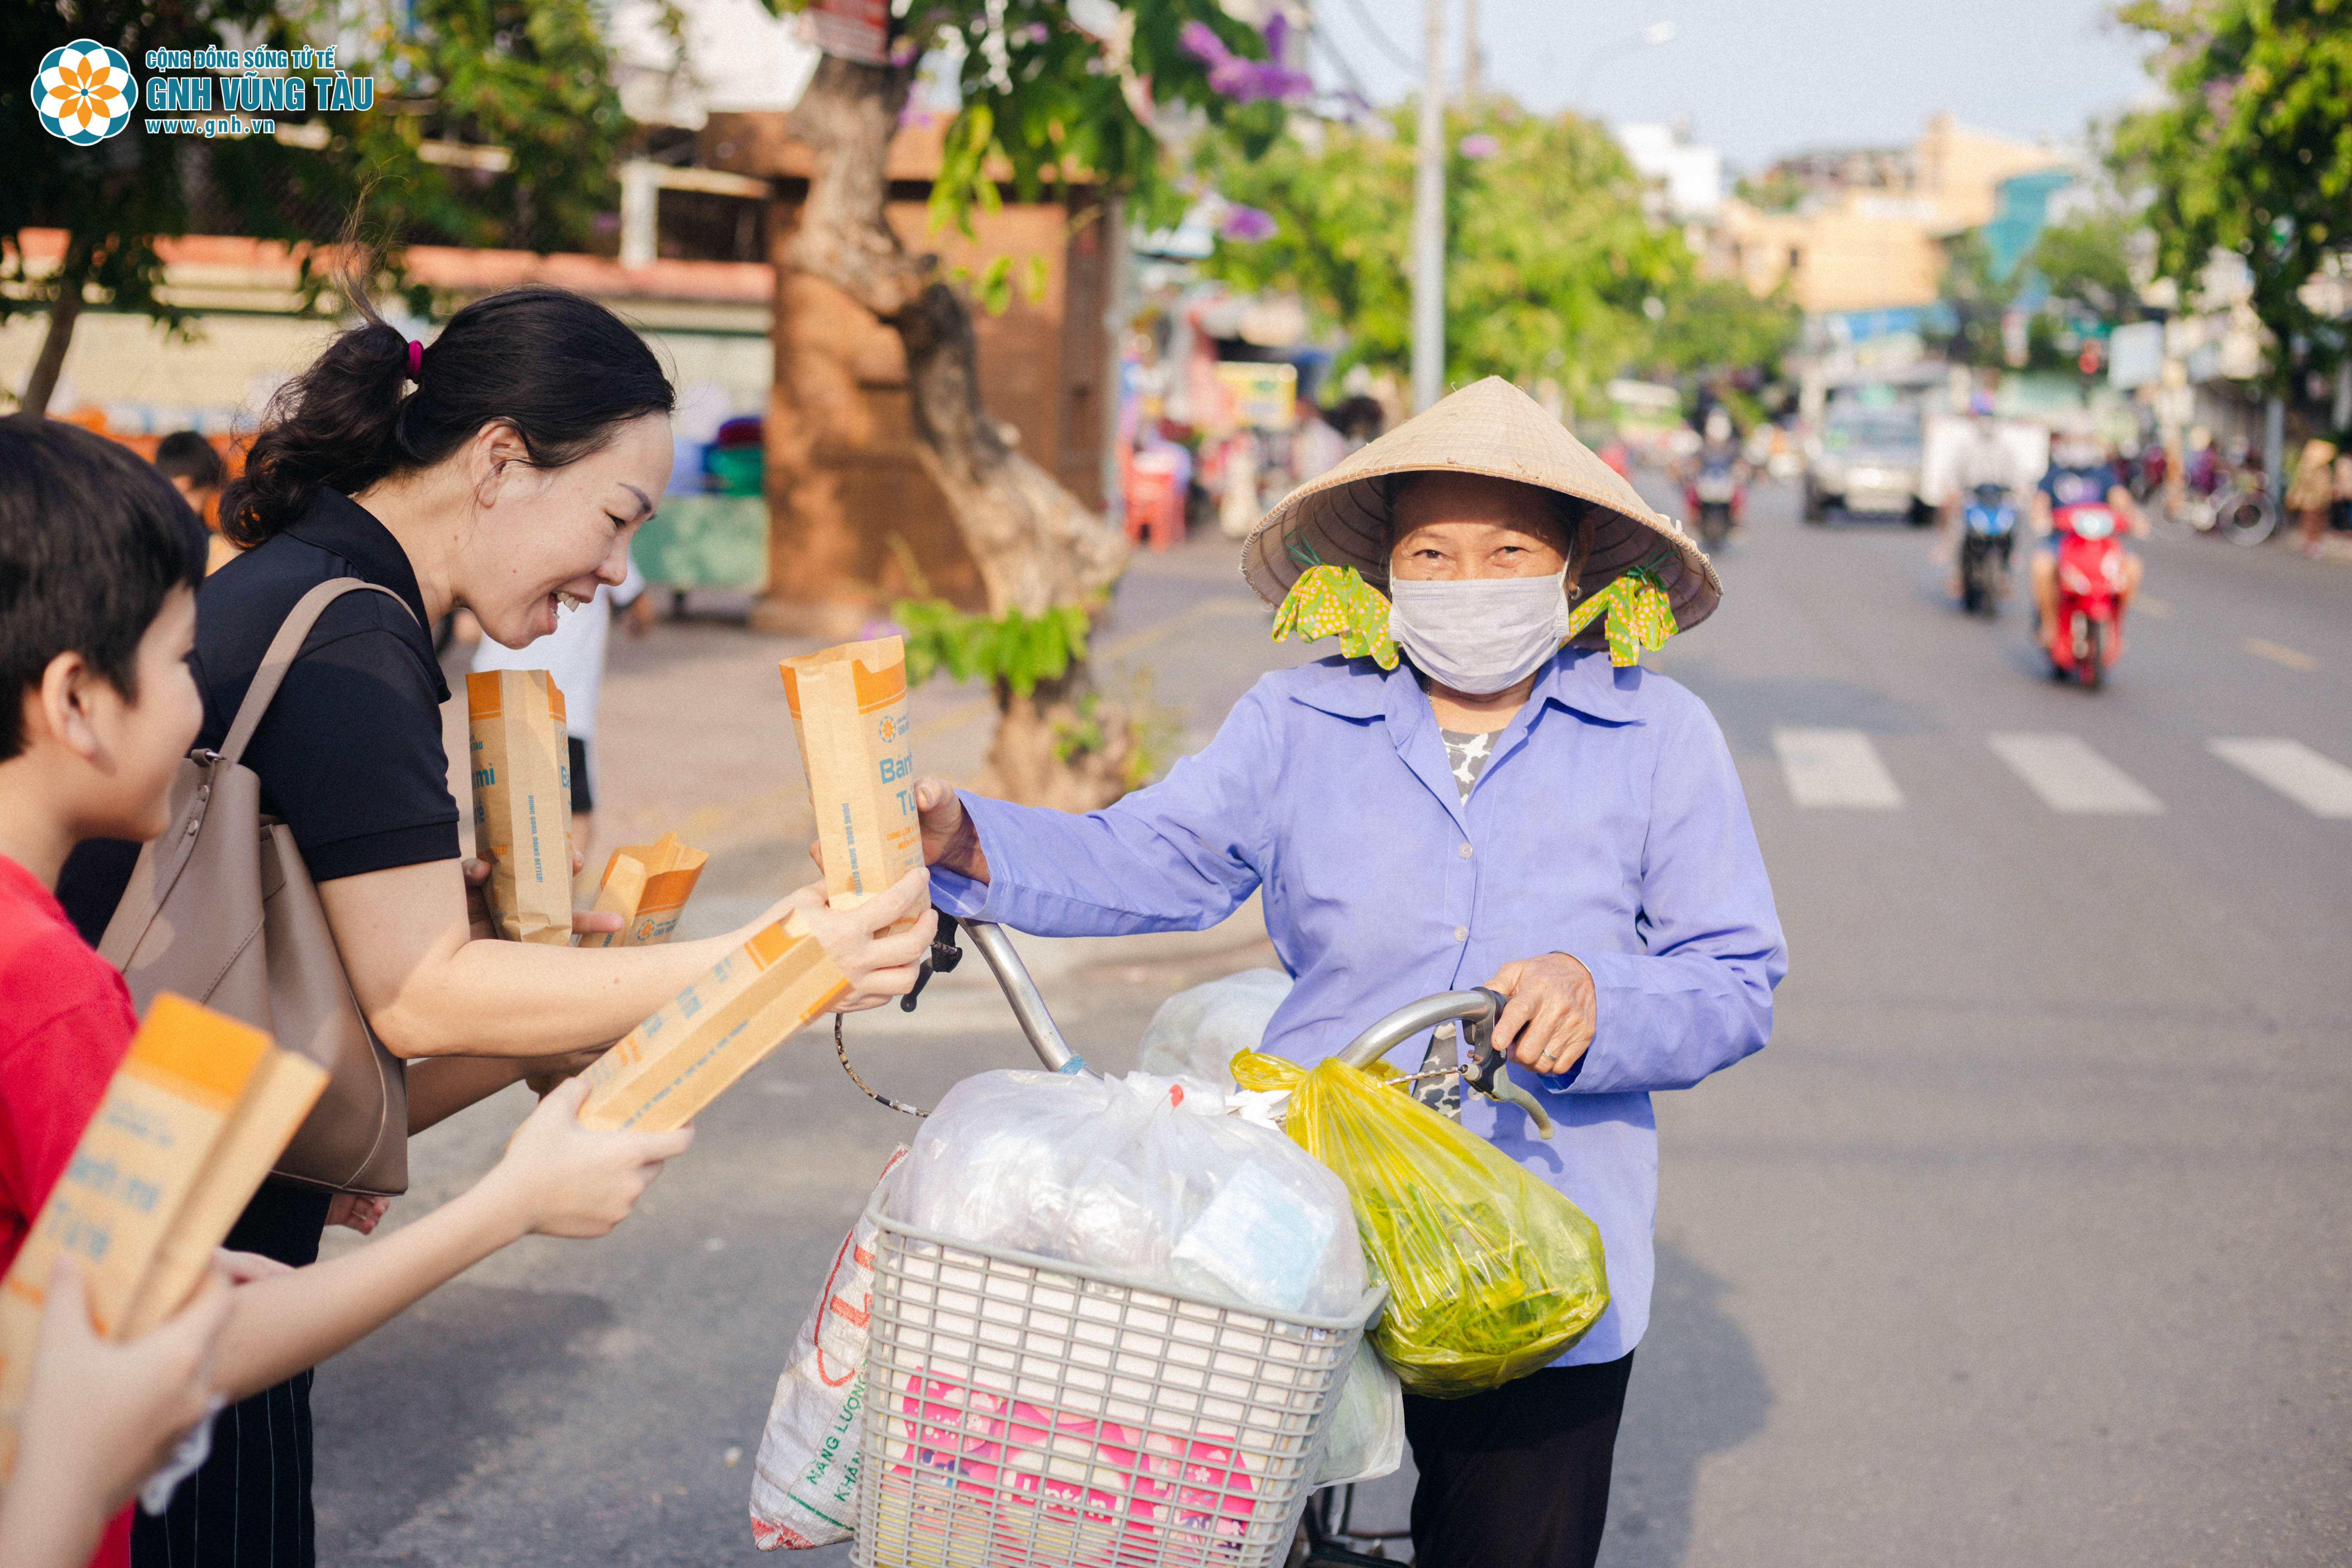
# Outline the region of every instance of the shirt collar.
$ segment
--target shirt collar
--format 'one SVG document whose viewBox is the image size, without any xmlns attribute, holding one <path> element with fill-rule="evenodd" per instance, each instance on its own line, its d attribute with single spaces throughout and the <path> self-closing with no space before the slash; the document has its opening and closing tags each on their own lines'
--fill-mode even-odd
<svg viewBox="0 0 2352 1568">
<path fill-rule="evenodd" d="M 1394 723 L 1427 707 L 1410 663 L 1401 659 L 1395 670 L 1383 671 L 1369 658 L 1331 658 L 1318 661 L 1317 675 L 1293 693 L 1295 701 L 1344 719 L 1384 718 Z M 1625 700 L 1643 679 L 1639 666 L 1618 669 L 1611 665 L 1605 651 L 1570 647 L 1555 655 L 1535 684 L 1530 700 L 1542 700 L 1611 723 L 1634 722 L 1637 717 Z"/>
<path fill-rule="evenodd" d="M 406 603 L 422 628 L 430 626 L 414 568 L 399 542 L 373 514 L 341 492 L 321 486 L 303 516 L 284 531 L 349 562 L 362 579 L 392 590 Z"/>
<path fill-rule="evenodd" d="M 7 856 L 0 854 L 0 899 L 14 899 L 29 905 L 58 925 L 71 931 L 71 923 L 52 890 L 26 868 Z"/>
</svg>

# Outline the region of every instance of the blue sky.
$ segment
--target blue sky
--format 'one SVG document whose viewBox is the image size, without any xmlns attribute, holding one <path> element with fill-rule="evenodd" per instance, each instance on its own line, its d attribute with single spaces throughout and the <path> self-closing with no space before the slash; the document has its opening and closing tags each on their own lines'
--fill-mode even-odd
<svg viewBox="0 0 2352 1568">
<path fill-rule="evenodd" d="M 2073 138 L 2092 116 L 2113 114 L 2147 89 L 2137 42 L 2105 20 L 2106 6 L 2093 0 L 1635 0 L 1635 7 L 1579 0 L 1479 0 L 1488 81 L 1534 109 L 1580 108 L 1611 120 L 1665 120 L 1690 113 L 1699 139 L 1716 144 L 1740 169 L 1754 169 L 1786 153 L 1820 145 L 1907 142 L 1934 111 L 1948 108 L 1964 124 L 2024 138 Z M 1378 102 L 1402 96 L 1413 78 L 1372 35 L 1373 27 L 1402 56 L 1420 58 L 1423 0 L 1316 0 L 1322 26 Z M 1617 54 L 1592 72 L 1589 103 L 1570 103 L 1595 54 L 1663 19 L 1676 24 L 1673 42 Z"/>
</svg>

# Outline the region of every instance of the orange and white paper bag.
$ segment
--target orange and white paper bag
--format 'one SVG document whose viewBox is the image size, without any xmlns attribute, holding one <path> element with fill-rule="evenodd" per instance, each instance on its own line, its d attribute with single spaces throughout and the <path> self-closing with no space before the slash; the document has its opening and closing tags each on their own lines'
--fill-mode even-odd
<svg viewBox="0 0 2352 1568">
<path fill-rule="evenodd" d="M 668 942 L 708 858 L 705 852 L 683 845 L 675 833 L 666 833 L 652 845 L 624 847 L 614 851 L 605 868 L 593 909 L 621 914 L 625 921 L 620 931 L 596 933 L 583 937 L 581 946 L 622 947 L 661 944 Z"/>
<path fill-rule="evenodd" d="M 579 1116 L 593 1130 L 667 1131 L 683 1125 L 843 994 L 849 984 L 796 912 L 762 929 L 647 1018 L 583 1072 L 590 1089 Z"/>
<path fill-rule="evenodd" d="M 829 901 L 844 909 L 878 894 L 923 863 L 908 737 L 908 694 L 902 638 L 895 637 L 845 644 L 780 664 L 815 817 Z M 919 917 L 919 910 L 891 928 L 906 930 Z"/>
<path fill-rule="evenodd" d="M 562 694 L 546 670 L 504 670 L 473 673 L 467 677 L 477 856 L 492 868 L 485 896 L 499 937 L 563 946 L 572 937 L 569 752 Z"/>
</svg>

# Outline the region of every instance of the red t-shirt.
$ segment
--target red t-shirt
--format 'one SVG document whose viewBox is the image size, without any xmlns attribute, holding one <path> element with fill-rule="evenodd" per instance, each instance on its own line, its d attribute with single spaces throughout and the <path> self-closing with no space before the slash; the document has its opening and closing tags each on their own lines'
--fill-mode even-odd
<svg viewBox="0 0 2352 1568">
<path fill-rule="evenodd" d="M 0 1272 L 11 1264 L 102 1099 L 112 1076 L 127 1052 L 138 1021 L 122 977 L 82 942 L 48 889 L 12 859 L 0 855 Z M 127 1508 L 110 1522 L 90 1568 L 128 1568 L 131 1514 Z"/>
</svg>

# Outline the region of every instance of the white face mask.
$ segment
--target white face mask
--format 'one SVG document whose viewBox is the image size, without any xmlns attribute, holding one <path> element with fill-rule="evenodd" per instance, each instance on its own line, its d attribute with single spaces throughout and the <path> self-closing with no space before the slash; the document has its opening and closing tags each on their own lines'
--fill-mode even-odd
<svg viewBox="0 0 2352 1568">
<path fill-rule="evenodd" d="M 1568 635 L 1569 608 L 1564 589 L 1566 570 L 1542 576 L 1435 581 L 1391 580 L 1391 635 L 1429 678 L 1465 695 L 1485 695 L 1504 690 L 1533 672 L 1555 654 Z"/>
</svg>

